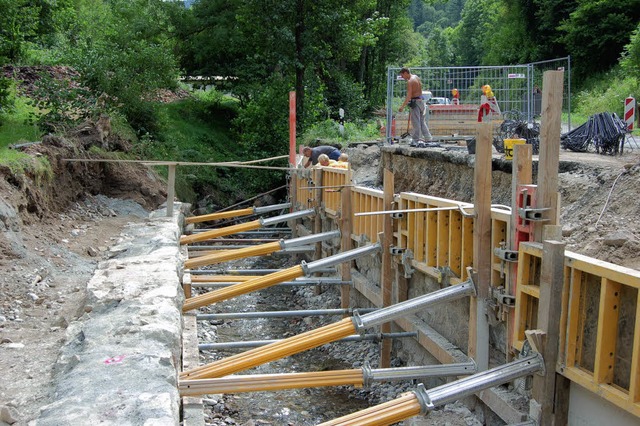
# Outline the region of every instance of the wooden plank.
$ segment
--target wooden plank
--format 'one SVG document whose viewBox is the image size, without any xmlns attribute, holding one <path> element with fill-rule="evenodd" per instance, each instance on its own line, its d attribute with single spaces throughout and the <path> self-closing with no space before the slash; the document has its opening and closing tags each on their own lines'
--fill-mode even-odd
<svg viewBox="0 0 640 426">
<path fill-rule="evenodd" d="M 550 208 L 551 210 L 543 212 L 543 217 L 549 220 L 545 224 L 557 225 L 558 210 L 560 207 L 557 202 L 560 140 L 563 92 L 563 71 L 553 70 L 543 72 L 543 86 L 539 160 L 537 201 L 536 208 Z M 542 226 L 535 226 L 534 233 L 536 241 L 542 241 Z"/>
<path fill-rule="evenodd" d="M 469 277 L 466 268 L 473 265 L 473 218 L 463 217 L 462 222 L 462 246 L 461 248 L 462 252 L 461 256 L 462 268 L 462 273 L 461 277 L 464 281 Z"/>
<path fill-rule="evenodd" d="M 175 190 L 176 168 L 176 164 L 169 164 L 168 167 L 167 192 L 167 198 L 166 217 L 172 217 L 174 208 Z"/>
<path fill-rule="evenodd" d="M 345 187 L 341 192 L 341 212 L 339 226 L 340 224 L 341 238 L 341 252 L 345 252 L 352 249 L 353 245 L 351 237 L 352 231 L 353 216 L 351 198 L 352 198 L 351 187 Z M 349 284 L 340 286 L 341 298 L 341 308 L 346 309 L 350 307 L 350 290 L 351 288 Z M 343 281 L 347 282 L 351 281 L 351 272 L 352 262 L 343 262 L 341 265 L 341 276 Z"/>
<path fill-rule="evenodd" d="M 639 290 L 636 300 L 636 307 L 634 331 L 633 352 L 632 352 L 630 388 L 629 393 L 631 402 L 635 403 L 640 402 L 640 292 Z"/>
<path fill-rule="evenodd" d="M 449 211 L 449 223 L 450 223 L 448 239 L 450 243 L 448 264 L 454 274 L 459 277 L 462 277 L 463 266 L 462 263 L 462 214 L 458 211 Z"/>
<path fill-rule="evenodd" d="M 612 384 L 616 354 L 616 343 L 618 332 L 618 326 L 621 286 L 620 284 L 606 279 L 602 279 L 600 291 L 600 299 L 596 345 L 596 354 L 594 368 L 594 378 L 599 383 Z"/>
<path fill-rule="evenodd" d="M 544 360 L 546 372 L 544 376 L 534 375 L 532 394 L 534 398 L 541 406 L 542 410 L 540 424 L 549 425 L 567 425 L 567 413 L 556 410 L 556 398 L 568 398 L 570 395 L 556 395 L 556 368 L 559 348 L 560 320 L 563 287 L 564 283 L 564 252 L 565 244 L 557 241 L 544 241 L 543 246 L 543 253 L 540 280 L 540 296 L 538 305 L 537 328 L 543 331 L 546 335 L 542 355 Z"/>
<path fill-rule="evenodd" d="M 392 305 L 392 294 L 393 278 L 392 257 L 390 251 L 393 244 L 393 226 L 392 219 L 390 214 L 385 214 L 383 227 L 382 264 L 382 283 L 381 281 L 383 307 L 387 307 Z M 394 189 L 394 175 L 389 169 L 385 168 L 384 173 L 384 201 L 383 210 L 387 211 L 392 209 L 393 205 Z M 381 347 L 380 362 L 381 368 L 389 368 L 391 363 L 391 359 L 392 339 L 383 339 Z M 391 333 L 391 323 L 386 323 L 381 326 L 381 333 Z"/>
<path fill-rule="evenodd" d="M 492 254 L 491 249 L 491 209 L 492 131 L 491 125 L 487 123 L 480 123 L 476 145 L 474 176 L 474 205 L 475 209 L 474 232 L 474 245 L 473 249 L 474 257 L 473 266 L 477 275 L 477 297 L 470 297 L 469 340 L 469 355 L 476 361 L 479 371 L 488 369 L 489 353 L 489 328 L 484 301 L 490 296 L 491 263 Z"/>
<path fill-rule="evenodd" d="M 640 271 L 633 269 L 617 265 L 597 259 L 571 252 L 566 252 L 566 258 L 567 266 L 581 270 L 590 274 L 609 279 L 640 290 Z"/>
<path fill-rule="evenodd" d="M 426 261 L 427 265 L 432 266 L 437 266 L 438 240 L 438 221 L 437 212 L 430 211 L 432 212 L 427 212 L 427 226 L 426 230 L 427 234 L 426 253 Z M 432 207 L 430 204 L 428 207 Z"/>
<path fill-rule="evenodd" d="M 573 367 L 576 363 L 577 347 L 579 339 L 580 313 L 580 302 L 582 291 L 582 271 L 571 269 L 570 277 L 571 276 L 570 284 L 567 325 L 566 348 L 565 361 L 564 363 L 565 367 Z"/>
<path fill-rule="evenodd" d="M 425 251 L 426 229 L 426 212 L 416 212 L 416 218 L 415 223 L 416 235 L 415 246 L 413 251 L 414 255 L 414 259 L 418 261 L 424 261 L 425 257 Z M 419 203 L 421 204 L 417 204 L 419 208 L 425 208 L 425 204 Z"/>
<path fill-rule="evenodd" d="M 436 266 L 441 267 L 448 266 L 449 254 L 449 238 L 450 234 L 449 211 L 436 211 L 437 223 L 437 253 Z"/>
</svg>

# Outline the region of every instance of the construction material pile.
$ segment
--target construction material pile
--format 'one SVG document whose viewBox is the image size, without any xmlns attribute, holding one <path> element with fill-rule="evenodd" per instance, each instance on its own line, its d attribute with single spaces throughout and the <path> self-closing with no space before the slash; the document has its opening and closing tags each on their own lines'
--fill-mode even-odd
<svg viewBox="0 0 640 426">
<path fill-rule="evenodd" d="M 526 143 L 532 145 L 533 153 L 536 156 L 539 152 L 539 141 L 540 127 L 539 123 L 525 121 L 527 120 L 523 117 L 519 115 L 512 118 L 506 118 L 500 126 L 499 130 L 493 141 L 494 146 L 499 153 L 504 153 L 504 139 L 516 139 L 521 138 L 526 140 Z M 508 112 L 505 116 L 509 117 Z"/>
<path fill-rule="evenodd" d="M 601 154 L 614 155 L 622 153 L 624 145 L 625 138 L 628 131 L 624 122 L 614 113 L 605 113 L 596 114 L 592 116 L 582 125 L 566 133 L 561 136 L 561 146 L 565 149 L 577 152 L 585 152 L 594 151 Z"/>
</svg>

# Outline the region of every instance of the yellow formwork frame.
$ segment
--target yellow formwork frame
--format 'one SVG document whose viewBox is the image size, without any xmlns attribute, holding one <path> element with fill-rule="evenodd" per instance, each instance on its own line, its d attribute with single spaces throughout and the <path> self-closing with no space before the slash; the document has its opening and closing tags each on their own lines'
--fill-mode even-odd
<svg viewBox="0 0 640 426">
<path fill-rule="evenodd" d="M 381 404 L 320 424 L 319 426 L 381 426 L 390 425 L 409 418 L 419 415 L 422 411 L 421 405 L 415 393 L 410 392 L 388 402 Z"/>
<path fill-rule="evenodd" d="M 190 269 L 198 267 L 210 265 L 227 261 L 249 257 L 266 255 L 278 251 L 282 249 L 280 242 L 272 242 L 239 249 L 227 250 L 201 256 L 194 259 L 189 259 L 185 261 L 184 265 L 186 269 Z"/>
<path fill-rule="evenodd" d="M 258 229 L 262 226 L 260 219 L 253 221 L 212 230 L 190 235 L 183 235 L 180 239 L 180 244 L 189 244 L 228 235 Z"/>
<path fill-rule="evenodd" d="M 298 265 L 293 267 L 236 284 L 187 299 L 183 306 L 182 311 L 185 312 L 238 296 L 244 294 L 263 289 L 276 284 L 303 276 L 304 272 L 302 266 Z"/>
<path fill-rule="evenodd" d="M 355 333 L 356 329 L 351 318 L 346 318 L 338 322 L 303 333 L 265 346 L 257 348 L 202 366 L 184 372 L 180 375 L 180 379 L 201 379 L 221 377 L 241 371 L 279 359 L 341 339 Z"/>
<path fill-rule="evenodd" d="M 242 209 L 225 212 L 214 213 L 210 214 L 188 217 L 184 220 L 186 224 L 198 223 L 217 220 L 237 217 L 249 215 L 254 213 L 254 208 L 252 207 L 250 208 Z"/>
<path fill-rule="evenodd" d="M 260 391 L 269 391 L 289 389 L 349 385 L 360 387 L 364 385 L 363 369 L 352 369 L 350 370 L 343 370 L 297 373 L 273 374 L 262 374 L 239 376 L 231 376 L 209 379 L 187 380 L 180 380 L 178 387 L 181 396 L 196 396 L 208 394 L 249 392 Z"/>
</svg>

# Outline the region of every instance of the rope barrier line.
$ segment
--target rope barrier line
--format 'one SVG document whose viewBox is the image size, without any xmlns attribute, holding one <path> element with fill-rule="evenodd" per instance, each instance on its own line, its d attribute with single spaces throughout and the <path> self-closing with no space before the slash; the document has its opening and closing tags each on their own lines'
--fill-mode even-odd
<svg viewBox="0 0 640 426">
<path fill-rule="evenodd" d="M 256 169 L 279 170 L 283 171 L 296 170 L 296 168 L 290 167 L 257 166 L 240 163 L 230 162 L 232 163 L 220 162 L 215 163 L 199 162 L 184 162 L 170 161 L 148 160 L 126 160 L 104 159 L 76 159 L 66 158 L 61 161 L 74 162 L 95 162 L 118 163 L 134 163 L 150 166 L 209 166 L 224 167 L 239 168 Z"/>
<path fill-rule="evenodd" d="M 249 222 L 203 232 L 196 234 L 180 236 L 180 244 L 189 244 L 228 235 L 251 230 L 259 229 L 262 225 L 260 220 L 255 220 Z"/>
<path fill-rule="evenodd" d="M 213 254 L 202 255 L 194 259 L 189 259 L 184 262 L 184 267 L 187 269 L 191 269 L 197 267 L 205 266 L 232 260 L 237 259 L 255 256 L 260 256 L 270 254 L 277 251 L 282 250 L 281 242 L 277 241 L 278 242 L 267 243 L 245 248 L 233 250 L 226 250 L 222 252 L 216 252 Z"/>
<path fill-rule="evenodd" d="M 282 390 L 287 389 L 349 385 L 360 387 L 364 386 L 364 377 L 362 369 L 353 369 L 351 370 L 341 370 L 299 373 L 269 374 L 264 374 L 240 376 L 229 376 L 211 379 L 185 380 L 180 380 L 178 387 L 181 396 L 196 396 L 208 394 Z"/>
<path fill-rule="evenodd" d="M 185 312 L 235 297 L 244 294 L 266 288 L 281 282 L 291 280 L 304 275 L 304 271 L 302 266 L 298 265 L 290 268 L 233 285 L 228 287 L 213 291 L 187 299 L 183 306 L 182 311 Z"/>
<path fill-rule="evenodd" d="M 323 345 L 348 336 L 357 332 L 351 318 L 346 318 L 341 321 L 300 334 L 284 340 L 228 357 L 218 361 L 183 372 L 180 376 L 181 379 L 200 379 L 220 377 L 241 371 Z"/>
<path fill-rule="evenodd" d="M 213 213 L 205 215 L 193 216 L 185 218 L 185 223 L 188 224 L 204 222 L 236 217 L 250 215 L 254 213 L 253 207 L 249 208 L 223 212 Z"/>
</svg>

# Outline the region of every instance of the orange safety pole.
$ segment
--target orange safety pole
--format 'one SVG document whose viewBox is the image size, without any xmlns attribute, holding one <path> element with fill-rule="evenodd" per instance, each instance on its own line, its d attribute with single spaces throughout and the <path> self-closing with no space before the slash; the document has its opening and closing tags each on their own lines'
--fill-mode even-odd
<svg viewBox="0 0 640 426">
<path fill-rule="evenodd" d="M 329 343 L 346 337 L 356 332 L 355 325 L 350 317 L 345 319 L 271 344 L 222 359 L 206 365 L 187 370 L 180 375 L 180 379 L 200 379 L 220 377 L 241 371 Z"/>
<path fill-rule="evenodd" d="M 203 241 L 210 239 L 242 232 L 258 229 L 262 226 L 262 222 L 258 219 L 253 221 L 229 226 L 199 233 L 190 235 L 183 235 L 180 239 L 180 244 L 188 244 Z"/>
<path fill-rule="evenodd" d="M 366 426 L 374 425 L 379 426 L 390 425 L 409 418 L 419 415 L 422 411 L 422 407 L 418 398 L 414 392 L 410 392 L 388 402 L 335 419 L 321 424 L 319 426 Z"/>
<path fill-rule="evenodd" d="M 266 255 L 283 249 L 279 240 L 275 242 L 267 243 L 239 249 L 219 251 L 212 254 L 208 254 L 192 259 L 185 260 L 184 267 L 187 269 L 192 269 L 198 267 L 219 263 L 231 260 L 249 257 Z"/>
<path fill-rule="evenodd" d="M 205 215 L 194 216 L 188 217 L 184 220 L 186 224 L 198 223 L 236 217 L 250 215 L 254 213 L 254 207 L 248 208 L 223 212 L 214 213 Z"/>
<path fill-rule="evenodd" d="M 263 374 L 239 376 L 231 376 L 209 379 L 187 380 L 180 380 L 178 388 L 181 396 L 196 396 L 210 394 L 281 390 L 288 389 L 350 385 L 360 387 L 364 386 L 364 375 L 362 369 L 353 369 L 351 370 L 343 370 L 297 373 L 273 374 Z"/>
<path fill-rule="evenodd" d="M 202 307 L 238 296 L 244 294 L 259 290 L 282 282 L 292 280 L 305 274 L 302 266 L 298 265 L 293 267 L 257 278 L 236 284 L 187 299 L 184 304 L 182 310 L 184 312 Z"/>
</svg>

